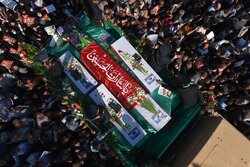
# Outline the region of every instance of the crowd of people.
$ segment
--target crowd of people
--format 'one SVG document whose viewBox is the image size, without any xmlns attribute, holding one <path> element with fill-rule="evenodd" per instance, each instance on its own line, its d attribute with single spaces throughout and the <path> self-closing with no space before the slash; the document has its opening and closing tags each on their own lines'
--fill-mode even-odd
<svg viewBox="0 0 250 167">
<path fill-rule="evenodd" d="M 188 0 L 184 1 L 172 0 L 158 0 L 154 1 L 150 0 L 89 0 L 89 8 L 92 12 L 93 19 L 100 25 L 102 20 L 109 21 L 123 30 L 131 42 L 138 39 L 144 45 L 144 53 L 151 53 L 147 60 L 157 73 L 165 68 L 170 72 L 173 78 L 185 78 L 185 88 L 189 87 L 190 91 L 195 91 L 196 86 L 202 93 L 204 108 L 209 112 L 213 114 L 221 114 L 247 136 L 250 137 L 249 125 L 250 113 L 250 96 L 249 92 L 250 88 L 250 80 L 249 76 L 250 66 L 250 34 L 249 30 L 250 22 L 250 1 L 246 0 Z M 186 93 L 183 97 L 184 102 L 190 103 L 190 93 Z M 190 81 L 188 81 L 184 76 L 188 76 Z M 192 104 L 196 101 L 192 100 Z"/>
<path fill-rule="evenodd" d="M 57 27 L 63 24 L 74 15 L 78 12 L 84 9 L 84 5 L 79 5 L 80 1 L 66 1 L 64 2 L 56 0 L 19 0 L 18 2 L 10 1 L 12 3 L 0 3 L 0 107 L 0 166 L 41 166 L 45 167 L 50 166 L 72 166 L 76 167 L 81 166 L 97 167 L 104 166 L 121 166 L 121 162 L 102 139 L 109 133 L 107 132 L 101 132 L 96 127 L 81 119 L 79 102 L 72 98 L 74 91 L 70 85 L 61 90 L 56 87 L 52 84 L 53 80 L 63 81 L 64 78 L 61 65 L 53 59 L 49 57 L 44 60 L 44 66 L 48 71 L 52 71 L 53 79 L 52 81 L 42 75 L 38 75 L 29 65 L 29 52 L 26 45 L 34 46 L 39 50 L 49 38 L 45 30 L 46 27 L 53 25 Z M 97 121 L 101 119 L 101 108 L 91 104 L 87 109 L 91 114 L 85 113 L 89 118 Z M 46 6 L 51 5 L 52 3 L 57 11 L 49 12 L 46 10 Z"/>
<path fill-rule="evenodd" d="M 120 27 L 131 41 L 139 39 L 143 46 L 145 53 L 151 53 L 146 59 L 156 72 L 167 69 L 171 76 L 182 82 L 182 89 L 198 88 L 203 95 L 202 102 L 206 110 L 213 114 L 218 113 L 224 116 L 244 134 L 250 138 L 250 113 L 250 81 L 249 77 L 250 55 L 249 23 L 250 17 L 250 1 L 246 0 L 188 0 L 184 1 L 166 0 L 72 0 L 68 1 L 50 0 L 12 0 L 12 5 L 1 1 L 0 6 L 0 120 L 0 166 L 117 166 L 121 166 L 121 163 L 102 139 L 108 133 L 102 133 L 80 118 L 78 105 L 70 100 L 73 90 L 69 85 L 64 91 L 52 86 L 51 82 L 45 76 L 37 75 L 29 65 L 28 54 L 25 45 L 30 44 L 40 48 L 50 38 L 44 29 L 52 25 L 59 27 L 76 15 L 80 11 L 88 11 L 96 23 L 101 26 L 102 19 Z M 95 121 L 103 121 L 101 108 L 91 104 L 85 110 L 91 113 L 86 113 L 87 117 Z M 57 71 L 58 75 L 53 74 L 56 80 L 62 80 L 62 71 L 61 66 L 49 59 L 44 62 L 45 69 Z M 188 96 L 183 96 L 183 102 L 190 106 L 194 104 L 186 99 L 193 99 Z M 52 4 L 57 9 L 50 12 L 46 7 Z"/>
</svg>

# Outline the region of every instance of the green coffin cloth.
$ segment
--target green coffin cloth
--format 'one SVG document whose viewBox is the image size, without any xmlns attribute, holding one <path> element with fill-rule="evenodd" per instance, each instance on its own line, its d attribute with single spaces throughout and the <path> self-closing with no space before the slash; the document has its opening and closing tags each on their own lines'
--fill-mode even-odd
<svg viewBox="0 0 250 167">
<path fill-rule="evenodd" d="M 172 119 L 170 123 L 159 131 L 159 132 L 155 134 L 150 136 L 147 140 L 142 146 L 143 149 L 147 152 L 156 154 L 158 158 L 159 159 L 180 134 L 192 121 L 199 113 L 200 109 L 200 105 L 196 104 L 198 105 L 196 105 L 192 107 L 184 107 L 178 108 L 176 112 L 176 116 Z"/>
<path fill-rule="evenodd" d="M 173 92 L 173 96 L 172 99 L 166 97 L 158 94 L 159 87 L 153 91 L 150 95 L 158 104 L 160 106 L 171 116 L 171 112 L 181 103 L 181 100 L 179 94 Z"/>
<path fill-rule="evenodd" d="M 114 40 L 117 40 L 121 37 L 125 35 L 123 31 L 117 27 L 115 26 L 111 23 L 107 21 L 103 21 L 104 27 L 112 36 L 114 38 L 116 39 Z"/>
</svg>

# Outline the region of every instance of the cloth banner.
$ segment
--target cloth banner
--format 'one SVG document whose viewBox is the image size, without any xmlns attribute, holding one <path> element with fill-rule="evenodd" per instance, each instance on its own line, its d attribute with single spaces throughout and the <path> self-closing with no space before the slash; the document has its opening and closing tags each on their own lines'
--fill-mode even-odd
<svg viewBox="0 0 250 167">
<path fill-rule="evenodd" d="M 106 107 L 108 112 L 112 118 L 111 121 L 114 125 L 132 146 L 136 145 L 137 143 L 143 139 L 146 134 L 146 133 L 142 128 L 126 110 L 110 92 L 102 83 L 101 85 L 92 92 L 91 91 L 90 96 L 96 104 L 101 105 Z"/>
<path fill-rule="evenodd" d="M 92 72 L 95 77 L 103 83 L 127 108 L 132 108 L 137 104 L 132 104 L 128 102 L 128 98 L 136 88 L 140 88 L 140 85 L 129 75 L 103 50 L 102 49 L 96 42 L 94 42 L 91 44 L 86 48 L 82 50 L 81 55 L 82 60 L 85 66 Z"/>
<path fill-rule="evenodd" d="M 154 91 L 155 89 L 159 87 L 159 84 L 155 81 L 158 80 L 162 80 L 158 75 L 148 64 L 141 56 L 136 50 L 129 42 L 125 37 L 122 37 L 119 39 L 111 45 L 112 47 L 119 56 L 124 62 L 133 72 L 147 89 L 150 92 Z"/>
<path fill-rule="evenodd" d="M 72 52 L 68 51 L 61 56 L 60 57 L 58 60 L 62 65 L 64 67 L 64 71 L 67 75 L 78 88 L 83 94 L 84 94 L 88 93 L 91 89 L 97 85 L 98 83 L 81 64 L 71 53 Z"/>
</svg>

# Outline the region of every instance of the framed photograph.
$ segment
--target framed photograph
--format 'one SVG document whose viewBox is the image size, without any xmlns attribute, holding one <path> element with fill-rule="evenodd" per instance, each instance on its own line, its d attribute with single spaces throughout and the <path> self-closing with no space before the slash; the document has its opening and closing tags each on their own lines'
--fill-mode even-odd
<svg viewBox="0 0 250 167">
<path fill-rule="evenodd" d="M 71 53 L 71 52 L 68 51 L 65 53 L 58 59 L 64 68 L 64 71 L 66 74 L 74 83 L 79 89 L 84 94 L 88 93 L 91 89 L 97 85 L 98 83 L 91 75 L 83 66 Z"/>
</svg>

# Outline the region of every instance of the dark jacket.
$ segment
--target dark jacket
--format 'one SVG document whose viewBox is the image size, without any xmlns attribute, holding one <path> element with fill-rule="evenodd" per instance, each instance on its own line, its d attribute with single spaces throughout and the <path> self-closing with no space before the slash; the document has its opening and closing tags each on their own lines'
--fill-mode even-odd
<svg viewBox="0 0 250 167">
<path fill-rule="evenodd" d="M 200 94 L 199 90 L 196 85 L 192 85 L 186 88 L 182 88 L 178 89 L 178 93 L 179 92 L 181 97 L 183 101 L 184 106 L 185 105 L 192 106 L 197 104 L 202 97 L 201 92 Z"/>
</svg>

